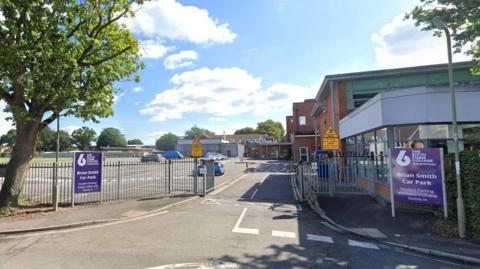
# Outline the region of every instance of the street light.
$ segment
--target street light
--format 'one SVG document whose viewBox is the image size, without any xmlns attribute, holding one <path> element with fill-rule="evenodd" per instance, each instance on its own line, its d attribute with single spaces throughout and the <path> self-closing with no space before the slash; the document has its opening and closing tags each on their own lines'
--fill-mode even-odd
<svg viewBox="0 0 480 269">
<path fill-rule="evenodd" d="M 451 44 L 451 36 L 448 27 L 447 23 L 439 17 L 434 17 L 431 21 L 434 26 L 440 30 L 444 30 L 446 37 L 447 41 L 448 63 L 448 68 L 449 84 L 451 99 L 452 120 L 453 134 L 454 145 L 455 161 L 456 178 L 457 192 L 457 198 L 456 202 L 457 206 L 457 213 L 459 236 L 464 239 L 465 235 L 465 211 L 463 197 L 462 198 L 461 170 L 459 156 L 458 134 L 456 108 L 455 93 L 453 77 L 452 57 Z"/>
<path fill-rule="evenodd" d="M 56 142 L 56 148 L 55 163 L 54 178 L 54 182 L 52 192 L 52 199 L 53 209 L 54 211 L 58 211 L 58 168 L 59 164 L 58 162 L 59 158 L 60 144 L 60 137 L 59 133 L 60 129 L 60 110 L 55 111 L 57 118 Z M 74 107 L 79 108 L 85 105 L 85 102 L 81 101 L 80 101 L 73 104 Z"/>
</svg>

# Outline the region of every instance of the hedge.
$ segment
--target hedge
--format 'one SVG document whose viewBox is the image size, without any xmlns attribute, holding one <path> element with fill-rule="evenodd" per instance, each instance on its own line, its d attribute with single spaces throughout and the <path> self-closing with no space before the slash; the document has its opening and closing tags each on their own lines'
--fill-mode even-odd
<svg viewBox="0 0 480 269">
<path fill-rule="evenodd" d="M 465 205 L 467 230 L 477 236 L 480 236 L 480 151 L 476 150 L 477 151 L 465 151 L 460 154 L 461 173 L 463 197 Z M 456 220 L 457 215 L 456 206 L 457 191 L 454 160 L 454 154 L 449 154 L 445 159 L 445 171 L 448 207 L 449 209 L 449 215 Z"/>
</svg>

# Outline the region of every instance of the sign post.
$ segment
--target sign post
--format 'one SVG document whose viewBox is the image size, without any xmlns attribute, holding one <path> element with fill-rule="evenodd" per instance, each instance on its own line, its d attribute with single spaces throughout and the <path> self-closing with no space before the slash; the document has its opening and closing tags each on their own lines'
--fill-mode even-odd
<svg viewBox="0 0 480 269">
<path fill-rule="evenodd" d="M 75 195 L 77 193 L 82 193 L 101 192 L 102 180 L 102 172 L 103 152 L 75 152 L 73 162 L 73 171 L 72 194 L 72 207 L 74 207 Z M 99 199 L 102 200 L 102 197 Z"/>
<path fill-rule="evenodd" d="M 390 174 L 390 181 L 392 209 L 392 217 L 395 217 L 394 201 L 430 205 L 436 205 L 443 206 L 444 212 L 444 218 L 448 217 L 445 187 L 445 179 L 443 165 L 443 150 L 439 148 L 426 148 L 422 149 L 391 149 Z"/>
<path fill-rule="evenodd" d="M 329 127 L 326 132 L 322 138 L 322 149 L 325 150 L 339 150 L 340 148 L 339 136 L 335 132 L 332 127 Z"/>
<path fill-rule="evenodd" d="M 198 174 L 199 170 L 198 163 L 198 158 L 203 156 L 203 147 L 199 138 L 197 136 L 192 143 L 191 150 L 191 157 L 195 158 L 194 159 L 194 192 L 197 193 L 198 191 Z"/>
</svg>

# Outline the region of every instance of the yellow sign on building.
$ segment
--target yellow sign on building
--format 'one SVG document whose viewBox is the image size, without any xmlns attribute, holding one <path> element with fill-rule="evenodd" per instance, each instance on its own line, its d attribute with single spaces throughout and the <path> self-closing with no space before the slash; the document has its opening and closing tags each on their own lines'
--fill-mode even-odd
<svg viewBox="0 0 480 269">
<path fill-rule="evenodd" d="M 203 155 L 202 145 L 199 138 L 197 138 L 199 137 L 195 138 L 192 144 L 191 149 L 191 157 L 197 158 L 198 157 L 202 157 Z"/>
<path fill-rule="evenodd" d="M 323 136 L 322 141 L 322 149 L 325 150 L 339 150 L 340 148 L 340 144 L 339 137 L 335 132 L 332 127 L 329 127 Z"/>
</svg>

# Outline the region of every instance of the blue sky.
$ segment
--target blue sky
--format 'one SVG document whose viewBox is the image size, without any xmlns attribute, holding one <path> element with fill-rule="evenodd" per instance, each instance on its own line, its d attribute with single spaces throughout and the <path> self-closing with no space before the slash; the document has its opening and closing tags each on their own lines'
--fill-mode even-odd
<svg viewBox="0 0 480 269">
<path fill-rule="evenodd" d="M 99 133 L 104 127 L 115 127 L 120 129 L 128 139 L 139 138 L 148 144 L 153 144 L 156 138 L 167 132 L 181 134 L 194 125 L 220 133 L 231 133 L 239 128 L 248 126 L 255 127 L 257 122 L 271 118 L 284 123 L 285 116 L 291 113 L 291 103 L 313 97 L 325 75 L 348 72 L 446 62 L 444 41 L 414 27 L 412 22 L 403 20 L 403 13 L 412 9 L 419 2 L 411 0 L 341 0 L 243 0 L 213 1 L 153 0 L 138 9 L 137 16 L 122 22 L 141 40 L 143 57 L 147 67 L 140 72 L 141 82 L 116 84 L 123 91 L 117 95 L 114 107 L 115 115 L 96 124 L 72 118 L 62 119 L 62 128 L 71 131 L 82 126 L 92 127 Z M 5 133 L 10 123 L 0 120 L 0 134 Z M 465 56 L 457 55 L 455 60 L 465 60 Z"/>
</svg>

